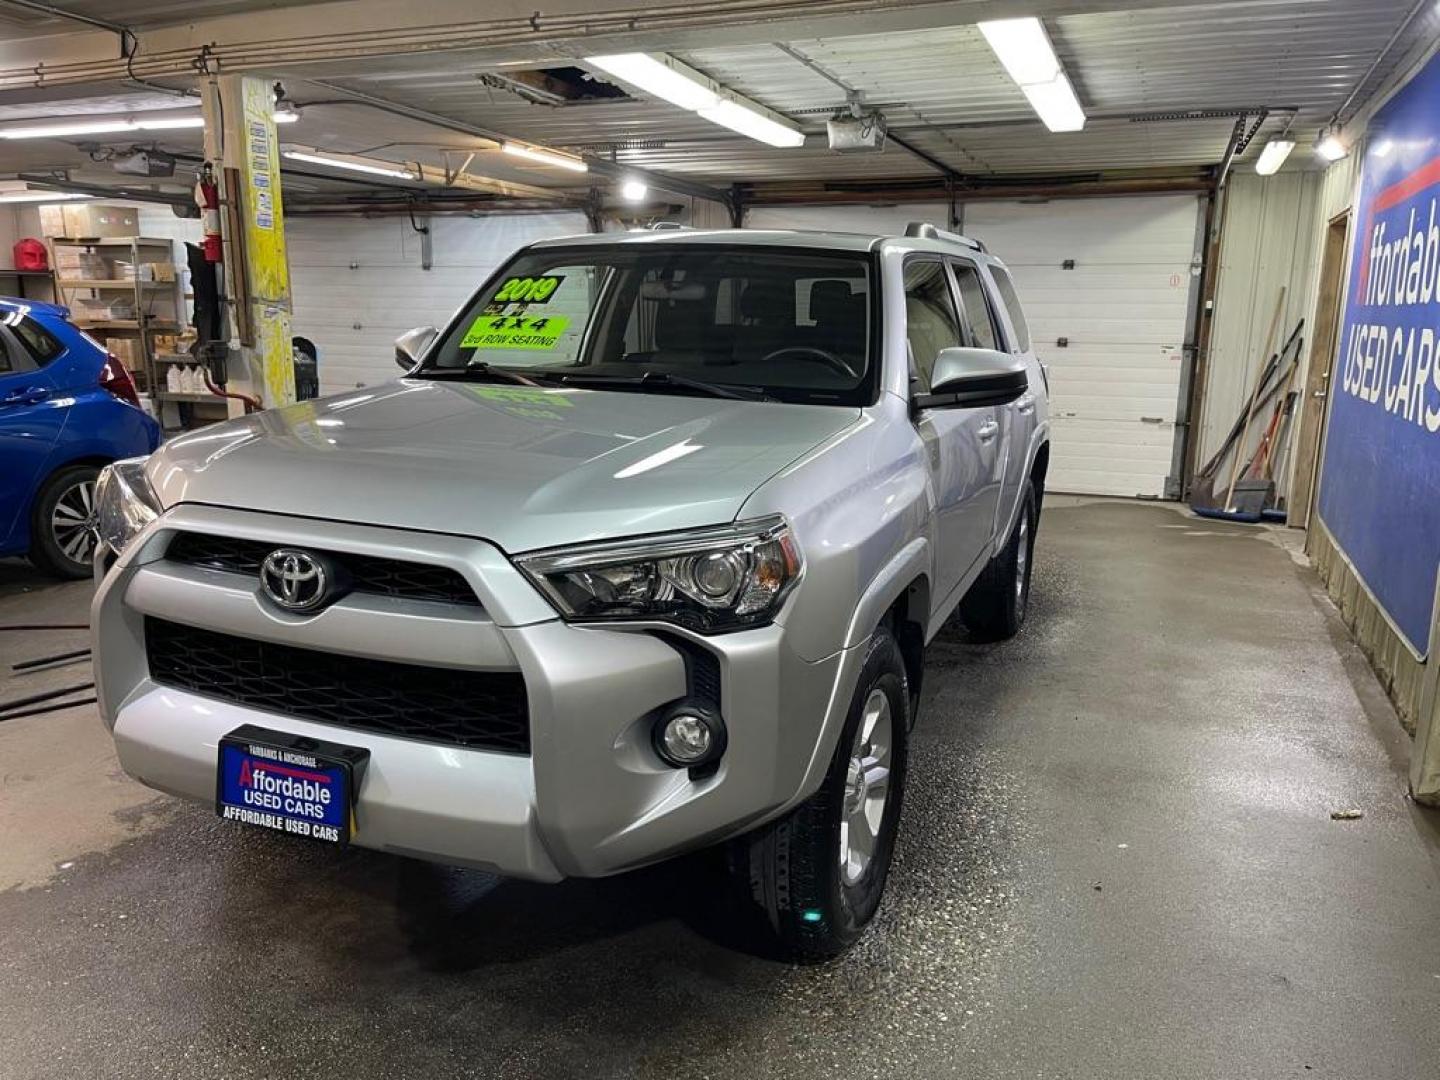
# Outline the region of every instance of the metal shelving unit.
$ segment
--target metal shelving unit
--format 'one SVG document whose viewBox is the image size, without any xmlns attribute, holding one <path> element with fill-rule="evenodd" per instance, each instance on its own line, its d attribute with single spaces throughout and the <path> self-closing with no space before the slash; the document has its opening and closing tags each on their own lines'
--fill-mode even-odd
<svg viewBox="0 0 1440 1080">
<path fill-rule="evenodd" d="M 46 301 L 53 299 L 55 286 L 53 271 L 6 269 L 0 268 L 0 292 L 22 299 Z M 34 295 L 31 291 L 37 284 L 42 285 L 49 295 Z M 12 279 L 16 282 L 13 293 L 2 284 Z"/>
<path fill-rule="evenodd" d="M 165 384 L 157 366 L 154 335 L 158 333 L 179 333 L 185 321 L 184 297 L 178 268 L 170 281 L 141 280 L 139 268 L 143 263 L 161 263 L 174 268 L 172 241 L 164 239 L 132 237 L 128 238 L 50 238 L 52 266 L 56 267 L 55 287 L 59 301 L 72 309 L 72 322 L 80 328 L 119 335 L 138 335 L 140 364 L 136 366 L 140 389 L 157 399 Z M 83 249 L 108 259 L 127 258 L 135 274 L 134 278 L 104 278 L 89 276 L 61 277 L 56 249 Z M 96 300 L 105 294 L 130 293 L 135 318 L 91 318 L 77 312 L 75 293 L 90 294 L 82 299 Z"/>
</svg>

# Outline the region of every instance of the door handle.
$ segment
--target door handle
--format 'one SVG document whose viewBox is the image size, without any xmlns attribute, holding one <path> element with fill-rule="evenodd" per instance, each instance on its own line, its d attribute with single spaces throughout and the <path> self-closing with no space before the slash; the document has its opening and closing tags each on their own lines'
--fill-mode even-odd
<svg viewBox="0 0 1440 1080">
<path fill-rule="evenodd" d="M 1018 399 L 1017 398 L 1016 407 L 1018 413 L 1024 415 L 1030 414 L 1034 411 L 1036 400 L 1033 394 L 1027 392 Z"/>
<path fill-rule="evenodd" d="M 0 398 L 0 405 L 10 406 L 34 404 L 44 400 L 49 395 L 43 387 L 27 387 L 10 393 Z"/>
<path fill-rule="evenodd" d="M 979 428 L 977 433 L 978 439 L 982 442 L 988 442 L 995 438 L 999 430 L 999 422 L 993 419 L 989 419 Z"/>
</svg>

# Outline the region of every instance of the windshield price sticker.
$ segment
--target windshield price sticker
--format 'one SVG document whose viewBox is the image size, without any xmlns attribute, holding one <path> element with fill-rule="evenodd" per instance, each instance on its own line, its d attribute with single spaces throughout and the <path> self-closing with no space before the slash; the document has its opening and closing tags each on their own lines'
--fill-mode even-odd
<svg viewBox="0 0 1440 1080">
<path fill-rule="evenodd" d="M 553 350 L 569 324 L 569 318 L 554 316 L 503 315 L 481 315 L 473 322 L 460 343 L 461 349 L 520 349 Z"/>
<path fill-rule="evenodd" d="M 519 277 L 507 279 L 500 287 L 492 299 L 491 304 L 523 303 L 528 304 L 538 304 L 547 302 L 555 293 L 564 279 L 562 276 L 544 276 L 535 278 Z"/>
</svg>

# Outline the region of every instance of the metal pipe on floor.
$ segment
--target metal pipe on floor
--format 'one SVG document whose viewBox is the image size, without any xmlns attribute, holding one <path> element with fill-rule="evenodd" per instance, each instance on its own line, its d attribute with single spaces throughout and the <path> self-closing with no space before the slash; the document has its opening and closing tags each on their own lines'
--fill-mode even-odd
<svg viewBox="0 0 1440 1080">
<path fill-rule="evenodd" d="M 0 720 L 10 718 L 10 710 L 52 700 L 76 693 L 94 689 L 95 684 L 91 682 L 66 688 L 38 693 L 22 698 L 0 703 Z"/>
<path fill-rule="evenodd" d="M 92 653 L 89 648 L 85 648 L 19 662 L 12 665 L 12 671 L 24 671 L 67 660 L 76 659 L 88 656 Z"/>
</svg>

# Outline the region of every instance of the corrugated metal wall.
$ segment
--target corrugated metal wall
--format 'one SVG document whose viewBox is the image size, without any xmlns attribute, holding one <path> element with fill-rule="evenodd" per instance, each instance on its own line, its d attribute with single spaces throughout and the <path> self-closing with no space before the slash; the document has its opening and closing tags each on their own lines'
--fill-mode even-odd
<svg viewBox="0 0 1440 1080">
<path fill-rule="evenodd" d="M 1217 450 L 1239 414 L 1247 408 L 1256 379 L 1268 356 L 1264 345 L 1282 286 L 1286 291 L 1274 348 L 1278 347 L 1302 317 L 1306 317 L 1305 342 L 1301 352 L 1302 370 L 1297 371 L 1293 387 L 1304 387 L 1303 362 L 1308 358 L 1321 227 L 1316 224 L 1322 176 L 1314 172 L 1291 172 L 1263 178 L 1252 173 L 1235 175 L 1227 187 L 1216 294 L 1201 411 L 1197 461 L 1205 461 Z M 1246 453 L 1259 443 L 1264 420 L 1253 422 Z"/>
</svg>

